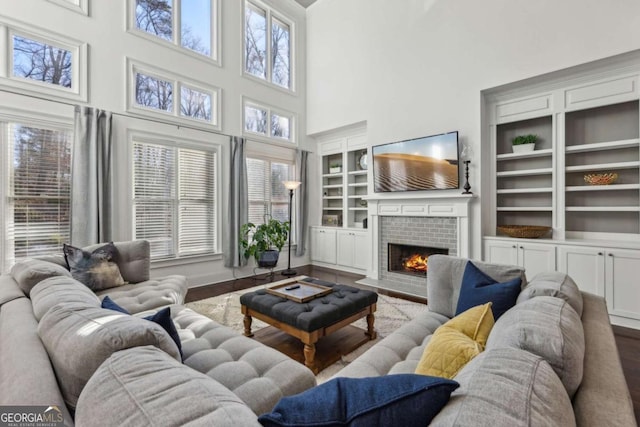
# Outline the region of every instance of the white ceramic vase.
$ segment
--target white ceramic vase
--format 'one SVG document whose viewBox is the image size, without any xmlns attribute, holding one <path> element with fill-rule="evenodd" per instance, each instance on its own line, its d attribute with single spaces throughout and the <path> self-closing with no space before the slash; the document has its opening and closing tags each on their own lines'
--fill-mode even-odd
<svg viewBox="0 0 640 427">
<path fill-rule="evenodd" d="M 535 143 L 529 143 L 531 144 L 512 145 L 513 152 L 516 153 L 521 153 L 534 151 L 535 145 Z"/>
</svg>

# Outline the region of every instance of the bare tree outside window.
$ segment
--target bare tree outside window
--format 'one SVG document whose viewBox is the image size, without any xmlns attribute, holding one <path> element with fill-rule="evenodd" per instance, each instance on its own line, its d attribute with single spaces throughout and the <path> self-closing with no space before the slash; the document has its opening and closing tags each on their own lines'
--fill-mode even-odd
<svg viewBox="0 0 640 427">
<path fill-rule="evenodd" d="M 287 117 L 271 113 L 271 136 L 285 139 L 290 140 L 290 119 Z"/>
<path fill-rule="evenodd" d="M 272 82 L 286 88 L 290 87 L 290 33 L 289 26 L 276 20 L 273 20 L 272 25 Z"/>
<path fill-rule="evenodd" d="M 255 107 L 249 106 L 245 106 L 245 130 L 266 135 L 267 133 L 267 111 Z"/>
<path fill-rule="evenodd" d="M 173 29 L 173 25 L 177 12 L 171 0 L 136 0 L 136 28 L 199 53 L 207 56 L 211 55 L 212 24 L 211 19 L 211 0 L 184 0 L 180 2 L 180 40 L 175 40 Z"/>
<path fill-rule="evenodd" d="M 13 39 L 13 76 L 25 78 L 64 87 L 71 88 L 72 84 L 72 54 L 70 51 L 51 45 L 20 36 L 14 34 Z"/>
<path fill-rule="evenodd" d="M 255 76 L 266 79 L 267 49 L 266 12 L 260 9 L 255 8 L 251 6 L 247 6 L 245 12 L 245 71 Z"/>
<path fill-rule="evenodd" d="M 34 256 L 58 252 L 62 243 L 69 240 L 70 226 L 70 185 L 71 133 L 67 131 L 46 129 L 18 124 L 10 124 L 11 159 L 12 163 L 9 176 L 7 232 L 8 239 L 14 247 L 9 252 L 7 262 Z"/>
<path fill-rule="evenodd" d="M 155 109 L 171 112 L 173 108 L 173 86 L 172 82 L 161 80 L 157 78 L 145 75 L 140 73 L 136 73 L 136 103 L 139 105 Z"/>
<path fill-rule="evenodd" d="M 183 116 L 209 121 L 211 120 L 211 95 L 207 93 L 183 86 L 181 88 L 181 106 L 180 111 Z"/>
</svg>

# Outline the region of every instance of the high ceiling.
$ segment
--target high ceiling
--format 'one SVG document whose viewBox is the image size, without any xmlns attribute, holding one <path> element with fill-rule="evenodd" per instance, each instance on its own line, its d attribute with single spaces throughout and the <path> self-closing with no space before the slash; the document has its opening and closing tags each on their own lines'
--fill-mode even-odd
<svg viewBox="0 0 640 427">
<path fill-rule="evenodd" d="M 295 1 L 301 5 L 306 8 L 308 7 L 316 1 L 317 0 L 297 0 Z"/>
</svg>

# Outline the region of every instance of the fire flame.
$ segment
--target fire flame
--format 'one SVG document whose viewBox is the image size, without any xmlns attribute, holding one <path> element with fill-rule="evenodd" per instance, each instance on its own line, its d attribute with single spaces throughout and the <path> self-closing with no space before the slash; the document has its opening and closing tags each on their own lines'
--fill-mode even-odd
<svg viewBox="0 0 640 427">
<path fill-rule="evenodd" d="M 419 254 L 415 254 L 403 261 L 402 265 L 404 269 L 411 271 L 421 272 L 425 272 L 428 270 L 427 263 L 428 257 Z"/>
</svg>

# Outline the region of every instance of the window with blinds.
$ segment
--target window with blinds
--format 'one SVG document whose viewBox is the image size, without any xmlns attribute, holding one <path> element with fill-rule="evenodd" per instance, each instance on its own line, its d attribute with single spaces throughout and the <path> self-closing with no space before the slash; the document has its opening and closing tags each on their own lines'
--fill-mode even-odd
<svg viewBox="0 0 640 427">
<path fill-rule="evenodd" d="M 249 222 L 256 224 L 261 224 L 265 222 L 265 218 L 272 217 L 281 221 L 288 221 L 288 208 L 289 198 L 288 193 L 282 182 L 292 179 L 294 175 L 294 169 L 292 163 L 279 162 L 256 158 L 247 158 L 248 197 L 249 201 Z"/>
<path fill-rule="evenodd" d="M 6 122 L 1 124 L 3 129 L 4 168 L 5 196 L 4 204 L 5 228 L 3 243 L 4 261 L 5 270 L 19 259 L 53 253 L 61 253 L 61 247 L 64 242 L 69 242 L 70 232 L 70 171 L 72 134 L 70 130 L 45 128 L 28 124 Z"/>
<path fill-rule="evenodd" d="M 133 204 L 135 227 L 135 238 L 149 240 L 151 247 L 151 258 L 156 259 L 172 258 L 215 253 L 217 248 L 216 179 L 217 155 L 215 151 L 182 148 L 134 141 L 133 149 L 134 167 L 134 197 Z"/>
</svg>

